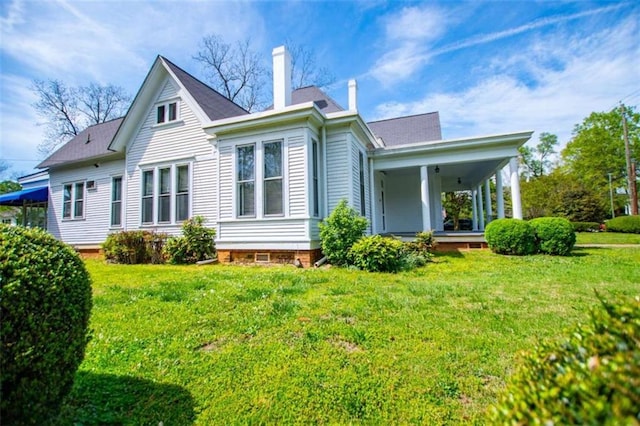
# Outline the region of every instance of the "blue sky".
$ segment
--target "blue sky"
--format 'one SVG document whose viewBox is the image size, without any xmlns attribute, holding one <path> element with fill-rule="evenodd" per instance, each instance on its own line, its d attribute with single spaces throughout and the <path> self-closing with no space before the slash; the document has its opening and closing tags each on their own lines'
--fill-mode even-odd
<svg viewBox="0 0 640 426">
<path fill-rule="evenodd" d="M 117 84 L 135 95 L 157 54 L 163 55 L 197 77 L 204 77 L 203 69 L 192 59 L 203 36 L 215 32 L 231 42 L 250 37 L 255 50 L 270 64 L 272 49 L 288 39 L 315 51 L 319 63 L 332 71 L 337 81 L 327 91 L 340 103 L 346 106 L 348 79 L 358 79 L 358 108 L 367 121 L 439 110 L 445 139 L 526 130 L 536 130 L 532 143 L 536 143 L 541 132 L 556 133 L 563 146 L 570 139 L 572 128 L 591 112 L 611 110 L 621 99 L 630 106 L 640 104 L 640 4 L 633 2 L 548 1 L 456 2 L 304 2 L 76 1 L 61 0 L 41 1 L 5 0 L 0 2 L 0 157 L 13 165 L 9 173 L 27 174 L 41 159 L 36 148 L 45 130 L 31 105 L 36 100 L 30 89 L 33 79 L 59 79 L 70 85 L 85 85 L 92 82 Z"/>
</svg>

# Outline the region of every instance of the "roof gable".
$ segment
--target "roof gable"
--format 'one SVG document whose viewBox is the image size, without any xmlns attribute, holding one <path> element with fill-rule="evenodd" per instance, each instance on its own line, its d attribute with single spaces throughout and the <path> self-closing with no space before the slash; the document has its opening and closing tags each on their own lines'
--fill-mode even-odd
<svg viewBox="0 0 640 426">
<path fill-rule="evenodd" d="M 120 118 L 90 126 L 81 132 L 57 150 L 36 167 L 41 168 L 53 167 L 64 164 L 84 161 L 95 158 L 99 158 L 115 154 L 108 148 L 111 142 L 122 122 L 124 118 Z"/>
<path fill-rule="evenodd" d="M 389 119 L 370 122 L 367 124 L 376 137 L 381 138 L 385 146 L 395 146 L 429 141 L 442 140 L 439 112 L 432 112 L 430 113 L 400 117 Z"/>
<path fill-rule="evenodd" d="M 210 120 L 214 120 L 249 114 L 248 112 L 207 85 L 180 68 L 164 57 L 160 57 L 182 85 L 189 93 L 205 113 Z"/>
</svg>

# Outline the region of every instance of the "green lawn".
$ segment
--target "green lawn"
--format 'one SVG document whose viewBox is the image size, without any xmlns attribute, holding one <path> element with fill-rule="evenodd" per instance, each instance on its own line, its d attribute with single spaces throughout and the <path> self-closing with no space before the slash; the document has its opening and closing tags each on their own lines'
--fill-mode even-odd
<svg viewBox="0 0 640 426">
<path fill-rule="evenodd" d="M 93 337 L 59 424 L 136 424 L 163 425 L 247 423 L 310 423 L 441 424 L 482 423 L 483 415 L 517 364 L 519 351 L 530 348 L 538 338 L 558 338 L 563 329 L 588 318 L 588 309 L 596 304 L 594 288 L 605 295 L 640 295 L 640 248 L 577 249 L 572 257 L 503 257 L 485 250 L 437 255 L 434 263 L 413 272 L 394 275 L 366 273 L 335 268 L 299 270 L 292 267 L 208 266 L 197 267 L 108 265 L 98 261 L 87 261 L 94 282 Z"/>
<path fill-rule="evenodd" d="M 605 232 L 583 232 L 579 233 L 576 233 L 577 239 L 577 244 L 640 244 L 640 234 L 621 233 Z"/>
</svg>

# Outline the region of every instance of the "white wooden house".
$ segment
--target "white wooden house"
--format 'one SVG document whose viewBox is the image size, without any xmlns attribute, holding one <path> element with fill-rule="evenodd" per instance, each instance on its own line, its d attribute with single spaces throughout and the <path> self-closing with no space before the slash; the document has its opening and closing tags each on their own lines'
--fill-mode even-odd
<svg viewBox="0 0 640 426">
<path fill-rule="evenodd" d="M 426 230 L 443 231 L 441 194 L 446 191 L 473 190 L 475 230 L 481 231 L 491 216 L 504 216 L 501 170 L 510 164 L 513 216 L 521 217 L 516 160 L 519 148 L 530 138 L 532 131 L 442 141 L 438 112 L 367 123 L 358 112 L 356 82 L 349 82 L 347 110 L 314 86 L 291 91 L 290 58 L 284 46 L 273 50 L 274 82 L 273 108 L 250 114 L 160 55 L 156 59 L 125 117 L 86 129 L 39 165 L 50 172 L 48 230 L 60 239 L 81 249 L 97 249 L 111 231 L 144 229 L 178 235 L 183 220 L 200 214 L 217 232 L 216 244 L 221 260 L 249 260 L 287 262 L 299 257 L 306 266 L 321 256 L 318 225 L 343 198 L 370 221 L 369 233 L 405 234 Z M 497 212 L 488 211 L 488 181 L 494 175 L 497 183 Z"/>
</svg>

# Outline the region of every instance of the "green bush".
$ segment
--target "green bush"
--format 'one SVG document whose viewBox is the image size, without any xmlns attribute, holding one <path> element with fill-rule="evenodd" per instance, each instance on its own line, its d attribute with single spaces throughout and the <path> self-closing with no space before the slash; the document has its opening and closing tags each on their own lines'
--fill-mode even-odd
<svg viewBox="0 0 640 426">
<path fill-rule="evenodd" d="M 401 269 L 409 270 L 426 265 L 433 257 L 433 251 L 436 245 L 436 242 L 433 236 L 433 232 L 427 231 L 416 233 L 416 238 L 412 241 L 404 243 L 404 259 L 403 257 L 404 265 Z"/>
<path fill-rule="evenodd" d="M 598 232 L 600 229 L 600 223 L 596 222 L 572 222 L 573 227 L 575 232 Z"/>
<path fill-rule="evenodd" d="M 528 255 L 536 252 L 536 240 L 535 233 L 531 225 L 525 221 L 518 219 L 498 219 L 489 223 L 485 230 L 485 238 L 490 249 L 495 253 L 511 255 Z"/>
<path fill-rule="evenodd" d="M 182 231 L 183 235 L 179 237 L 172 237 L 168 239 L 164 247 L 164 252 L 170 263 L 178 264 L 193 263 L 204 260 L 212 259 L 216 257 L 215 238 L 216 233 L 215 229 L 207 228 L 203 226 L 206 220 L 202 216 L 197 216 L 185 221 L 182 226 Z"/>
<path fill-rule="evenodd" d="M 640 216 L 620 216 L 606 221 L 606 230 L 610 232 L 631 233 L 640 234 Z"/>
<path fill-rule="evenodd" d="M 640 298 L 623 302 L 611 303 L 601 300 L 602 307 L 593 311 L 591 324 L 578 326 L 563 342 L 542 342 L 530 353 L 525 355 L 523 364 L 512 378 L 496 406 L 490 410 L 491 424 L 549 424 L 562 425 L 577 424 L 610 425 L 637 425 L 640 417 Z"/>
<path fill-rule="evenodd" d="M 376 235 L 363 237 L 353 244 L 349 252 L 350 263 L 360 269 L 372 272 L 396 272 L 400 270 L 403 265 L 404 247 L 403 243 L 397 239 Z"/>
<path fill-rule="evenodd" d="M 564 218 L 554 217 L 542 217 L 528 221 L 533 228 L 536 236 L 538 251 L 545 254 L 566 256 L 570 253 L 574 246 L 576 241 L 576 237 L 573 226 L 570 221 Z"/>
<path fill-rule="evenodd" d="M 90 279 L 83 262 L 73 250 L 42 230 L 0 225 L 0 319 L 1 341 L 0 374 L 1 379 L 0 418 L 3 424 L 45 424 L 57 415 L 63 399 L 71 389 L 76 371 L 84 357 L 85 348 L 89 340 L 88 327 L 92 304 Z"/>
<path fill-rule="evenodd" d="M 322 250 L 324 254 L 328 259 L 331 264 L 342 266 L 347 265 L 349 260 L 349 251 L 353 244 L 363 236 L 368 224 L 367 219 L 358 215 L 354 209 L 348 206 L 346 200 L 341 200 L 327 219 L 319 224 Z"/>
<path fill-rule="evenodd" d="M 162 250 L 167 238 L 166 234 L 140 230 L 136 231 L 123 231 L 109 234 L 102 246 L 107 260 L 117 263 L 129 264 L 163 263 L 165 261 Z"/>
</svg>

